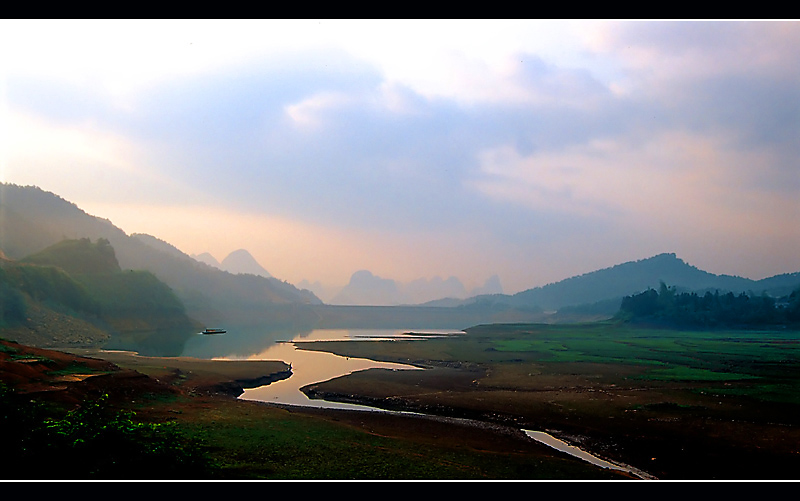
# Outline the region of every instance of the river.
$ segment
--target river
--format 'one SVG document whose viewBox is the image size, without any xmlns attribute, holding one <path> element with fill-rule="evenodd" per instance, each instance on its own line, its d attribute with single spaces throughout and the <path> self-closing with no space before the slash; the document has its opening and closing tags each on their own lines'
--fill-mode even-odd
<svg viewBox="0 0 800 501">
<path fill-rule="evenodd" d="M 406 336 L 402 330 L 316 330 L 303 337 L 289 342 L 278 342 L 259 353 L 243 359 L 281 360 L 291 365 L 293 374 L 290 378 L 253 389 L 246 389 L 241 399 L 293 405 L 300 405 L 327 408 L 369 410 L 379 410 L 372 407 L 345 403 L 331 402 L 319 399 L 310 399 L 299 389 L 307 385 L 331 379 L 369 368 L 379 368 L 397 370 L 423 370 L 416 367 L 403 364 L 380 362 L 367 359 L 344 357 L 325 352 L 299 350 L 295 348 L 295 343 L 328 340 L 381 340 L 402 338 L 413 339 L 414 337 Z M 223 357 L 229 360 L 242 360 L 237 357 Z"/>
<path fill-rule="evenodd" d="M 369 368 L 380 368 L 396 370 L 423 370 L 416 367 L 402 364 L 379 362 L 373 360 L 344 357 L 330 353 L 295 349 L 295 344 L 326 340 L 350 341 L 354 340 L 429 339 L 425 336 L 410 336 L 406 334 L 409 330 L 361 330 L 357 329 L 341 330 L 319 329 L 295 338 L 276 343 L 259 353 L 244 357 L 218 357 L 230 360 L 256 359 L 263 360 L 281 360 L 292 365 L 292 374 L 290 378 L 252 389 L 246 389 L 239 398 L 246 400 L 324 408 L 361 410 L 368 411 L 395 412 L 368 406 L 335 402 L 318 399 L 310 399 L 299 389 L 307 385 L 331 379 Z M 571 445 L 542 431 L 522 430 L 530 438 L 548 446 L 600 467 L 629 472 L 643 479 L 654 479 L 655 477 L 628 465 L 613 463 L 603 460 L 576 446 Z M 425 333 L 431 335 L 458 335 L 464 333 L 458 331 L 426 330 Z"/>
<path fill-rule="evenodd" d="M 369 406 L 326 401 L 321 399 L 310 399 L 300 391 L 301 387 L 371 368 L 382 368 L 396 370 L 424 370 L 409 365 L 338 356 L 331 353 L 295 349 L 295 344 L 318 341 L 388 340 L 409 339 L 423 341 L 433 336 L 454 335 L 464 335 L 463 331 L 434 329 L 319 329 L 301 331 L 291 330 L 270 330 L 253 326 L 228 329 L 228 333 L 221 335 L 180 334 L 124 339 L 117 338 L 116 345 L 109 348 L 135 351 L 148 356 L 183 356 L 209 359 L 230 360 L 280 360 L 291 365 L 292 377 L 256 388 L 246 389 L 239 399 L 279 404 L 368 411 L 395 412 Z M 646 473 L 627 465 L 609 463 L 579 448 L 566 443 L 544 432 L 523 430 L 531 439 L 601 467 L 627 471 L 643 479 L 655 478 Z M 409 332 L 424 332 L 424 335 L 408 335 Z"/>
</svg>

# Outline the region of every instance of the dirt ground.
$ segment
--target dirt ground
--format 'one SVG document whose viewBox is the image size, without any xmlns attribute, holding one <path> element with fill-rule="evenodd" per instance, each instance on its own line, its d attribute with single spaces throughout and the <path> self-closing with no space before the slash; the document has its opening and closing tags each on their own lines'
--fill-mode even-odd
<svg viewBox="0 0 800 501">
<path fill-rule="evenodd" d="M 224 419 L 242 422 L 243 427 L 253 423 L 293 416 L 321 420 L 352 428 L 373 436 L 388 437 L 442 450 L 472 450 L 484 454 L 511 457 L 539 458 L 549 464 L 575 464 L 580 462 L 533 441 L 517 428 L 489 422 L 456 420 L 442 417 L 404 416 L 382 412 L 348 411 L 272 405 L 239 400 L 233 397 L 241 392 L 241 388 L 285 377 L 287 366 L 281 362 L 233 362 L 178 358 L 139 357 L 131 353 L 73 349 L 81 354 L 39 349 L 0 340 L 0 380 L 16 392 L 63 404 L 68 408 L 106 393 L 111 404 L 121 409 L 134 410 L 139 418 L 156 422 L 179 421 L 196 423 Z M 629 474 L 609 471 L 589 478 L 625 479 L 636 478 Z M 582 471 L 582 465 L 564 467 L 568 471 Z M 467 379 L 460 374 L 455 377 L 466 385 Z"/>
<path fill-rule="evenodd" d="M 610 375 L 601 374 L 603 367 L 565 367 L 562 374 L 540 372 L 537 384 L 527 388 L 507 388 L 474 367 L 467 370 L 442 367 L 421 371 L 391 371 L 372 369 L 304 388 L 309 396 L 377 406 L 389 409 L 407 410 L 472 419 L 518 428 L 543 431 L 585 448 L 599 457 L 633 466 L 662 479 L 723 480 L 795 480 L 800 467 L 800 432 L 796 425 L 799 418 L 788 407 L 721 395 L 703 395 L 690 391 L 686 384 L 664 383 L 630 384 L 608 383 Z"/>
<path fill-rule="evenodd" d="M 268 418 L 280 413 L 308 416 L 350 426 L 368 433 L 448 446 L 469 440 L 471 448 L 503 454 L 549 454 L 522 433 L 520 429 L 542 430 L 581 446 L 603 458 L 633 466 L 661 479 L 724 480 L 795 480 L 800 467 L 800 417 L 785 406 L 747 401 L 733 396 L 700 394 L 679 383 L 620 384 L 626 374 L 601 365 L 562 368 L 559 374 L 542 366 L 515 366 L 489 373 L 479 366 L 434 367 L 424 371 L 368 370 L 305 388 L 310 396 L 440 416 L 426 419 L 375 412 L 354 412 L 295 407 L 282 408 L 234 399 L 245 388 L 288 376 L 284 362 L 234 362 L 176 358 L 139 357 L 125 352 L 90 352 L 70 354 L 2 342 L 0 349 L 0 380 L 18 391 L 70 404 L 105 393 L 119 407 L 135 408 L 138 415 L 152 420 L 201 419 L 210 412 L 261 415 Z M 506 382 L 519 379 L 521 369 L 537 383 L 512 388 Z M 170 396 L 169 405 L 158 405 L 158 395 Z"/>
</svg>

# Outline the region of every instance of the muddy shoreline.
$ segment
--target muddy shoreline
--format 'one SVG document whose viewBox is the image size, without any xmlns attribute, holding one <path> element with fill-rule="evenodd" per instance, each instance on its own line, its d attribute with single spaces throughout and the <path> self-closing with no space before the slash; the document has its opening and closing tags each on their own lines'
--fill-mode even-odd
<svg viewBox="0 0 800 501">
<path fill-rule="evenodd" d="M 797 475 L 796 430 L 791 413 L 782 422 L 773 422 L 787 406 L 748 406 L 746 400 L 714 395 L 713 408 L 700 393 L 688 393 L 696 399 L 691 405 L 672 404 L 675 384 L 644 392 L 638 387 L 593 387 L 582 380 L 575 384 L 573 375 L 536 376 L 556 388 L 531 391 L 486 384 L 479 368 L 430 367 L 427 371 L 397 371 L 374 369 L 306 386 L 301 390 L 310 398 L 368 406 L 388 412 L 352 411 L 263 403 L 268 406 L 289 408 L 294 413 L 314 415 L 329 421 L 345 421 L 369 430 L 379 423 L 395 435 L 413 440 L 429 440 L 428 433 L 453 435 L 445 428 L 450 424 L 464 432 L 466 426 L 488 441 L 505 439 L 503 450 L 512 451 L 534 441 L 521 430 L 540 430 L 612 463 L 631 465 L 666 480 L 793 479 Z M 243 404 L 256 401 L 236 399 L 244 389 L 289 377 L 289 365 L 279 361 L 255 361 L 241 362 L 135 356 L 130 353 L 106 352 L 90 354 L 151 377 L 134 379 L 134 371 L 92 377 L 83 382 L 67 385 L 78 390 L 77 386 L 103 386 L 111 394 L 119 394 L 120 406 L 133 401 L 135 393 L 177 392 L 206 397 L 215 405 L 230 406 L 230 401 Z M 13 365 L 34 368 L 18 361 Z M 577 372 L 571 365 L 562 368 Z"/>
<path fill-rule="evenodd" d="M 311 385 L 300 389 L 311 399 L 317 399 L 374 407 L 376 412 L 397 413 L 403 417 L 432 420 L 437 422 L 465 426 L 516 438 L 523 441 L 528 440 L 539 442 L 527 435 L 523 429 L 512 423 L 507 422 L 516 420 L 495 413 L 473 412 L 440 405 L 413 404 L 403 399 L 391 397 L 383 398 L 374 398 L 349 394 L 347 395 L 318 389 Z M 613 465 L 640 479 L 657 480 L 657 477 L 643 470 L 614 458 L 603 457 L 592 451 L 580 446 L 589 437 L 581 437 L 558 430 L 548 429 L 543 431 L 547 434 Z M 290 406 L 283 407 L 298 408 L 303 406 Z M 320 411 L 331 410 L 319 408 Z M 355 411 L 359 412 L 372 412 L 370 411 Z M 269 404 L 280 406 L 282 404 Z"/>
</svg>

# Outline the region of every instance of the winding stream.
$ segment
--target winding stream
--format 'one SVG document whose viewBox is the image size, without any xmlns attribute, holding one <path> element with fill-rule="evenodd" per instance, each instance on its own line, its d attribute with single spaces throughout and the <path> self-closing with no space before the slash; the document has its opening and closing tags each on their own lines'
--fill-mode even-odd
<svg viewBox="0 0 800 501">
<path fill-rule="evenodd" d="M 287 379 L 256 388 L 245 390 L 240 399 L 292 405 L 309 406 L 323 408 L 346 409 L 376 411 L 383 410 L 374 407 L 315 399 L 310 399 L 299 389 L 307 385 L 328 380 L 370 368 L 379 368 L 395 370 L 423 370 L 416 367 L 404 364 L 380 362 L 367 359 L 344 357 L 325 352 L 297 350 L 294 344 L 303 342 L 326 341 L 409 339 L 425 339 L 415 336 L 410 336 L 399 330 L 335 330 L 321 329 L 291 340 L 278 342 L 259 353 L 245 357 L 223 357 L 229 360 L 255 359 L 268 360 L 281 360 L 291 365 L 293 375 Z M 445 335 L 453 331 L 435 331 L 434 335 Z"/>
<path fill-rule="evenodd" d="M 370 368 L 382 368 L 394 370 L 424 370 L 413 366 L 402 364 L 379 362 L 367 359 L 349 358 L 326 352 L 299 350 L 295 348 L 296 343 L 326 340 L 365 340 L 414 339 L 415 337 L 405 335 L 403 330 L 316 330 L 300 338 L 278 342 L 258 353 L 245 357 L 219 357 L 230 360 L 256 359 L 265 360 L 282 360 L 291 365 L 293 374 L 290 378 L 253 389 L 246 389 L 239 399 L 272 403 L 326 408 L 399 413 L 369 406 L 335 402 L 318 399 L 310 399 L 299 389 L 307 385 L 328 380 Z M 529 438 L 600 467 L 629 472 L 643 479 L 656 479 L 652 475 L 627 465 L 606 461 L 541 431 L 523 430 Z M 433 331 L 433 335 L 454 335 L 452 331 Z M 415 339 L 426 339 L 424 336 Z"/>
<path fill-rule="evenodd" d="M 532 439 L 595 465 L 605 468 L 629 472 L 642 479 L 655 479 L 657 478 L 643 471 L 628 465 L 610 462 L 599 458 L 583 450 L 576 446 L 571 445 L 544 432 L 528 430 L 523 430 L 526 435 Z"/>
</svg>

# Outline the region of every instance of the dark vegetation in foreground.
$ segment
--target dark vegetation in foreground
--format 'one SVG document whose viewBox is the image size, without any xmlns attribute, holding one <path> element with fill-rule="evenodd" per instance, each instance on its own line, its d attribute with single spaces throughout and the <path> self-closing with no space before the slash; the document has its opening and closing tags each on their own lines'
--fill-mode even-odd
<svg viewBox="0 0 800 501">
<path fill-rule="evenodd" d="M 98 359 L 79 357 L 58 351 L 38 349 L 0 339 L 0 428 L 3 432 L 3 446 L 0 455 L 2 479 L 105 479 L 130 478 L 131 472 L 138 472 L 145 478 L 159 479 L 182 478 L 200 478 L 211 470 L 211 463 L 203 454 L 198 444 L 184 437 L 173 423 L 141 420 L 124 404 L 148 394 L 174 396 L 172 389 L 134 371 L 123 370 L 113 364 Z"/>
<path fill-rule="evenodd" d="M 0 426 L 5 436 L 0 454 L 0 478 L 15 480 L 108 479 L 132 480 L 185 479 L 624 479 L 628 476 L 591 466 L 526 439 L 519 430 L 479 428 L 462 424 L 357 411 L 329 411 L 306 408 L 283 408 L 233 399 L 229 390 L 234 381 L 253 379 L 253 362 L 227 362 L 220 373 L 213 369 L 220 363 L 206 360 L 141 358 L 114 354 L 120 365 L 136 367 L 137 371 L 96 359 L 0 341 Z M 254 365 L 274 364 L 279 373 L 283 363 L 263 362 Z"/>
<path fill-rule="evenodd" d="M 66 412 L 24 395 L 17 395 L 4 384 L 0 384 L 0 429 L 5 430 L 2 457 L 4 479 L 110 479 L 129 478 L 133 472 L 149 479 L 205 478 L 212 472 L 211 463 L 196 443 L 185 438 L 173 423 L 149 423 L 137 421 L 133 412 L 110 410 L 107 405 L 108 394 L 81 403 L 78 408 Z"/>
<path fill-rule="evenodd" d="M 253 364 L 228 366 L 230 374 L 208 373 L 208 361 L 167 360 L 148 367 L 141 357 L 123 369 L 108 362 L 0 342 L 0 410 L 4 434 L 1 471 L 10 478 L 361 478 L 621 478 L 617 474 L 559 455 L 520 436 L 519 428 L 544 429 L 596 452 L 666 478 L 793 478 L 800 469 L 800 439 L 799 272 L 756 281 L 701 272 L 668 253 L 598 271 L 513 295 L 480 296 L 455 307 L 336 307 L 322 304 L 313 294 L 276 279 L 226 273 L 202 264 L 163 241 L 144 235 L 130 235 L 50 193 L 0 183 L 0 333 L 34 346 L 98 346 L 112 336 L 177 327 L 175 354 L 198 326 L 192 319 L 233 319 L 285 327 L 420 326 L 487 323 L 609 318 L 623 303 L 617 322 L 576 325 L 484 325 L 467 329 L 467 336 L 421 342 L 316 343 L 305 348 L 425 366 L 428 371 L 365 371 L 308 387 L 308 394 L 381 407 L 476 419 L 516 431 L 504 433 L 446 422 L 375 414 L 280 408 L 233 400 L 230 395 L 242 382 L 282 376 L 269 370 L 253 375 Z M 681 291 L 666 286 L 631 296 L 660 278 L 681 284 Z M 757 290 L 759 294 L 716 291 Z M 543 312 L 558 309 L 558 319 Z"/>
</svg>

